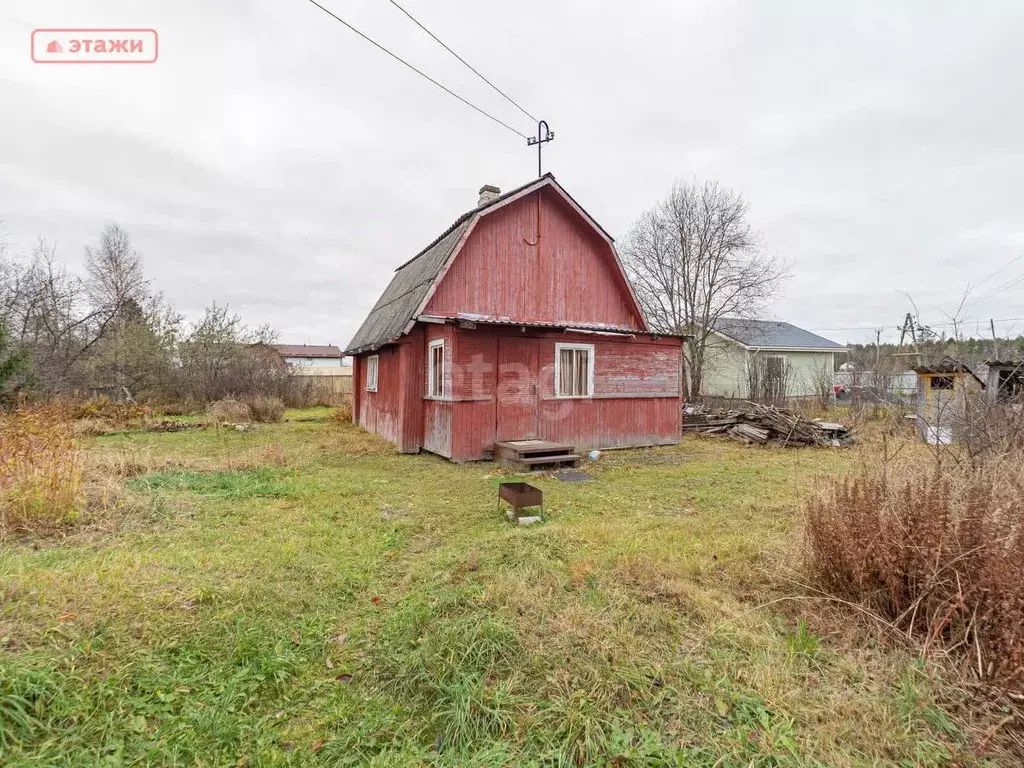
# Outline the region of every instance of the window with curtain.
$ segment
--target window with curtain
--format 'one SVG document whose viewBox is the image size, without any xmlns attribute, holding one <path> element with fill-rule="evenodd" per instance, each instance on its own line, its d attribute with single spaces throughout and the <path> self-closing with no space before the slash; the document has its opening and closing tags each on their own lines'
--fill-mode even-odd
<svg viewBox="0 0 1024 768">
<path fill-rule="evenodd" d="M 378 356 L 374 355 L 367 358 L 366 391 L 376 392 L 378 384 Z"/>
<path fill-rule="evenodd" d="M 594 352 L 593 345 L 571 344 L 556 344 L 556 397 L 589 397 L 593 395 L 593 374 Z"/>
<path fill-rule="evenodd" d="M 444 340 L 438 340 L 430 343 L 429 347 L 428 368 L 428 397 L 441 398 L 445 396 L 444 387 Z"/>
</svg>

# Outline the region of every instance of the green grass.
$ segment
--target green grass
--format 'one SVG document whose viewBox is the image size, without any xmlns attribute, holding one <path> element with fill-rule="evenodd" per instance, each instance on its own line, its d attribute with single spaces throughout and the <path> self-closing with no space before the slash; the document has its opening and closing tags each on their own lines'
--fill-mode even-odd
<svg viewBox="0 0 1024 768">
<path fill-rule="evenodd" d="M 830 630 L 851 620 L 818 603 L 804 617 L 796 585 L 800 502 L 829 476 L 853 470 L 857 451 L 759 449 L 695 437 L 674 448 L 604 453 L 587 484 L 532 478 L 545 494 L 547 522 L 530 528 L 511 527 L 497 508 L 496 485 L 508 477 L 492 464 L 454 465 L 430 455 L 404 456 L 352 427 L 295 419 L 247 433 L 209 430 L 166 434 L 139 433 L 98 438 L 90 450 L 151 468 L 126 484 L 132 508 L 157 503 L 172 510 L 150 526 L 125 526 L 74 535 L 62 542 L 5 545 L 0 554 L 0 760 L 5 765 L 610 765 L 783 766 L 972 763 L 965 736 L 944 708 L 945 684 L 907 652 Z"/>
</svg>

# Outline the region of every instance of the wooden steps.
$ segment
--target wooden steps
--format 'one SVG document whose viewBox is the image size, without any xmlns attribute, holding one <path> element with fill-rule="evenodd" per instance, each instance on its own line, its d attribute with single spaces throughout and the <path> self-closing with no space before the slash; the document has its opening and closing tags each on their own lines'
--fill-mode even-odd
<svg viewBox="0 0 1024 768">
<path fill-rule="evenodd" d="M 576 455 L 574 445 L 533 439 L 528 439 L 494 443 L 494 458 L 502 464 L 527 471 L 545 467 L 577 467 L 581 456 Z"/>
</svg>

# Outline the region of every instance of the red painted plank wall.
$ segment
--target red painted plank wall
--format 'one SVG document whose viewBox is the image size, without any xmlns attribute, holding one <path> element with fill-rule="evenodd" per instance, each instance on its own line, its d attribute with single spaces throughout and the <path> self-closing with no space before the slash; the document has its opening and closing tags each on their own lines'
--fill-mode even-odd
<svg viewBox="0 0 1024 768">
<path fill-rule="evenodd" d="M 483 458 L 496 440 L 534 437 L 574 443 L 580 449 L 619 447 L 670 443 L 678 441 L 681 427 L 681 340 L 641 336 L 634 339 L 584 334 L 522 333 L 515 329 L 478 328 L 474 330 L 459 330 L 455 333 L 453 365 L 455 408 L 451 425 L 452 442 L 451 458 L 460 461 Z M 595 357 L 594 398 L 564 399 L 554 397 L 554 358 L 556 342 L 594 344 Z M 522 406 L 536 396 L 536 417 L 524 417 Z M 513 360 L 512 371 L 498 370 L 501 363 Z M 502 434 L 516 424 L 523 434 Z M 517 411 L 512 419 L 506 413 L 513 406 Z M 532 344 L 535 353 L 521 353 Z"/>
<path fill-rule="evenodd" d="M 633 328 L 643 327 L 628 297 L 628 290 L 614 261 L 611 247 L 571 208 L 551 190 L 540 190 L 481 218 L 426 307 L 425 315 L 443 315 L 475 313 L 530 321 L 608 323 Z M 540 238 L 537 242 L 538 203 L 540 199 Z"/>
<path fill-rule="evenodd" d="M 401 451 L 407 453 L 417 453 L 423 447 L 424 433 L 424 380 L 422 374 L 425 368 L 425 341 L 424 328 L 418 324 L 402 341 L 400 348 L 400 381 L 401 391 L 400 410 L 401 438 L 398 444 Z"/>
<path fill-rule="evenodd" d="M 378 357 L 378 384 L 376 392 L 366 391 L 367 360 L 373 355 L 362 355 L 357 370 L 357 380 L 353 385 L 359 389 L 358 405 L 359 409 L 358 423 L 366 430 L 379 435 L 398 444 L 401 434 L 400 405 L 401 384 L 398 346 L 388 346 L 375 353 Z"/>
</svg>

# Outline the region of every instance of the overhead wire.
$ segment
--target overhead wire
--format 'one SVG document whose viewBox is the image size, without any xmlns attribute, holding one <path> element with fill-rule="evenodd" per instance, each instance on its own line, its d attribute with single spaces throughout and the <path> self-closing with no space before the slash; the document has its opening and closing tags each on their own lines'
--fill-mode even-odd
<svg viewBox="0 0 1024 768">
<path fill-rule="evenodd" d="M 388 0 L 392 4 L 424 32 L 499 94 L 535 123 L 540 121 L 486 77 L 443 41 L 395 0 Z"/>
<path fill-rule="evenodd" d="M 899 330 L 900 326 L 887 323 L 883 323 L 877 325 L 867 326 L 836 328 L 818 328 L 806 329 L 815 332 L 861 331 L 868 331 L 872 332 L 882 329 L 892 329 Z M 974 318 L 974 319 L 959 321 L 947 321 L 932 323 L 922 323 L 921 325 L 925 327 L 942 327 L 963 326 L 968 325 L 972 322 L 979 323 L 988 320 L 984 318 Z M 991 322 L 1001 323 L 1006 322 L 1024 321 L 1024 317 L 1016 317 L 1012 318 L 995 319 Z"/>
<path fill-rule="evenodd" d="M 368 36 L 336 14 L 315 0 L 308 1 L 360 37 L 381 51 L 402 64 L 431 83 L 467 106 L 525 140 L 527 136 L 493 115 L 479 107 L 438 81 L 384 46 Z"/>
</svg>

